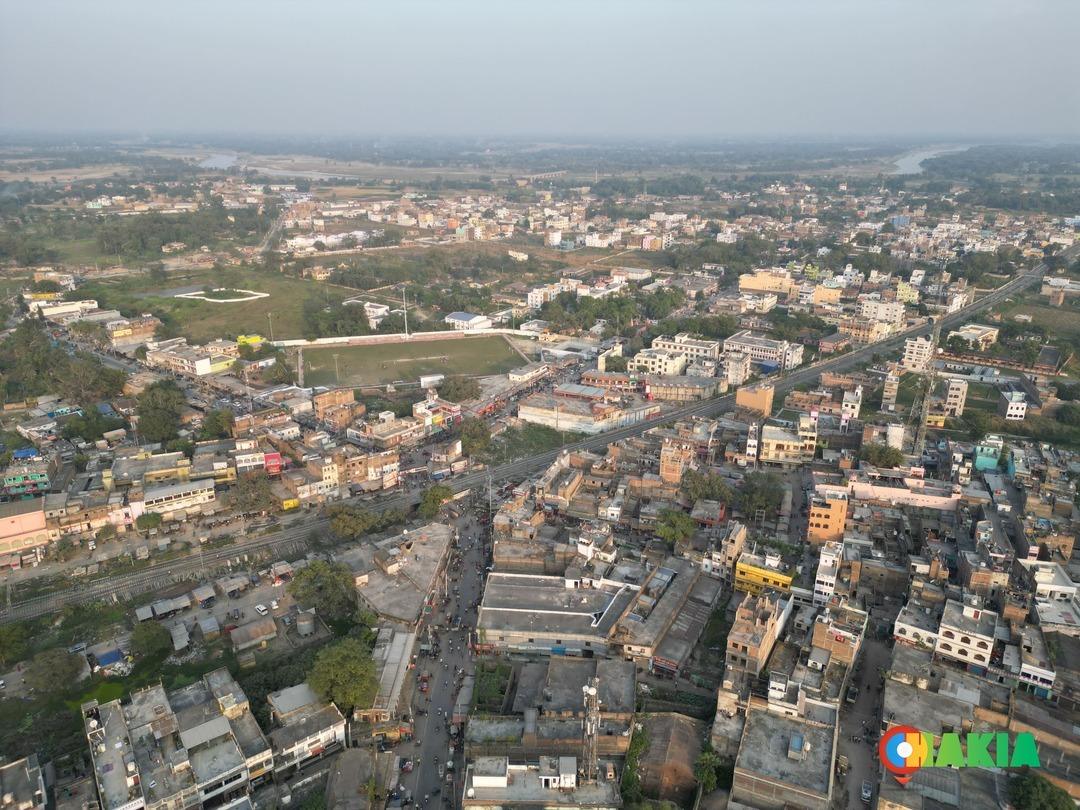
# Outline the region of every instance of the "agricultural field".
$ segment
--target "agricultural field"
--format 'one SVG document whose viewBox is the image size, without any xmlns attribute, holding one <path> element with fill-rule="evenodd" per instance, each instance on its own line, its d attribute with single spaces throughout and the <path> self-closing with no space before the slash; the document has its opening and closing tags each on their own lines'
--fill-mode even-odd
<svg viewBox="0 0 1080 810">
<path fill-rule="evenodd" d="M 94 282 L 80 289 L 87 298 L 96 298 L 102 307 L 118 309 L 126 315 L 149 311 L 161 316 L 174 327 L 177 334 L 187 337 L 192 343 L 201 343 L 218 338 L 234 338 L 239 334 L 269 335 L 271 312 L 274 338 L 278 339 L 303 338 L 304 302 L 314 296 L 330 305 L 347 297 L 345 291 L 317 282 L 244 268 L 229 268 L 219 273 L 210 269 L 181 274 L 171 272 L 166 280 L 155 279 L 148 275 L 130 276 Z M 255 300 L 232 302 L 173 297 L 178 293 L 202 290 L 205 286 L 247 290 L 268 294 Z"/>
<path fill-rule="evenodd" d="M 525 363 L 502 336 L 485 336 L 468 338 L 438 339 L 359 346 L 330 346 L 304 350 L 305 385 L 339 385 L 354 386 L 417 381 L 422 374 L 441 374 L 486 375 L 504 373 Z"/>
</svg>

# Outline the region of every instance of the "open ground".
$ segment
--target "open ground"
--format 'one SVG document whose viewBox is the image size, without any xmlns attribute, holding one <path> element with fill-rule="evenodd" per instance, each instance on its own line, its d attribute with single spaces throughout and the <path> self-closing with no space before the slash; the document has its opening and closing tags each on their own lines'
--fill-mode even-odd
<svg viewBox="0 0 1080 810">
<path fill-rule="evenodd" d="M 218 273 L 210 269 L 169 275 L 168 280 L 155 280 L 148 274 L 133 275 L 90 283 L 81 290 L 87 298 L 97 298 L 100 306 L 118 309 L 126 313 L 152 311 L 166 314 L 175 320 L 180 333 L 194 343 L 202 343 L 217 338 L 248 334 L 269 335 L 271 314 L 275 339 L 303 338 L 304 302 L 313 297 L 328 304 L 347 297 L 342 290 L 314 281 L 234 266 Z M 176 287 L 204 285 L 257 291 L 268 295 L 253 300 L 231 303 L 172 297 Z"/>
<path fill-rule="evenodd" d="M 503 373 L 524 363 L 503 337 L 497 336 L 416 340 L 407 342 L 354 346 L 330 346 L 304 350 L 305 385 L 368 385 L 398 382 L 416 382 L 422 374 L 446 374 L 483 375 Z"/>
</svg>

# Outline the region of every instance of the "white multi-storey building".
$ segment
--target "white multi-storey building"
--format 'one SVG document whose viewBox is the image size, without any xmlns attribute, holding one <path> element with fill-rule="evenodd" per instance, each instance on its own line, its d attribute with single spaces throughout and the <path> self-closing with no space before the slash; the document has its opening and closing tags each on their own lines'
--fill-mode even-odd
<svg viewBox="0 0 1080 810">
<path fill-rule="evenodd" d="M 998 613 L 954 600 L 948 600 L 945 605 L 935 646 L 935 655 L 965 664 L 984 667 L 989 664 L 994 645 L 994 640 L 998 622 Z"/>
<path fill-rule="evenodd" d="M 659 336 L 652 341 L 652 349 L 662 349 L 677 353 L 685 354 L 692 359 L 718 359 L 720 354 L 720 341 L 698 339 L 693 337 L 688 333 L 679 333 L 672 337 L 666 336 Z"/>
<path fill-rule="evenodd" d="M 658 375 L 681 375 L 685 370 L 689 361 L 685 354 L 654 347 L 640 351 L 629 361 L 628 366 L 629 370 Z"/>
<path fill-rule="evenodd" d="M 744 384 L 751 374 L 751 360 L 749 355 L 743 352 L 732 352 L 724 355 L 723 362 L 724 377 L 730 386 L 739 386 Z"/>
<path fill-rule="evenodd" d="M 928 369 L 933 358 L 933 342 L 929 336 L 917 336 L 905 340 L 905 346 L 901 364 L 904 369 L 910 371 L 924 371 Z"/>
<path fill-rule="evenodd" d="M 821 548 L 818 567 L 816 572 L 813 601 L 815 605 L 826 605 L 835 592 L 836 581 L 840 566 L 843 549 L 842 543 L 834 541 L 827 541 Z"/>
<path fill-rule="evenodd" d="M 724 353 L 742 352 L 748 355 L 753 362 L 772 363 L 778 365 L 781 370 L 788 370 L 801 364 L 803 359 L 803 345 L 756 335 L 748 330 L 743 330 L 732 335 L 724 340 L 723 347 Z"/>
</svg>

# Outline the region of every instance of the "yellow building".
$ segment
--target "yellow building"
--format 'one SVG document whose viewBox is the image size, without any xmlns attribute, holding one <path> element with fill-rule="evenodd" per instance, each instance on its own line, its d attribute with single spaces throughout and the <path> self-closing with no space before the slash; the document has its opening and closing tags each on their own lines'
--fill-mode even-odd
<svg viewBox="0 0 1080 810">
<path fill-rule="evenodd" d="M 760 413 L 766 416 L 771 414 L 774 396 L 774 389 L 772 385 L 766 384 L 753 385 L 739 388 L 736 393 L 736 406 Z"/>
<path fill-rule="evenodd" d="M 781 562 L 779 556 L 765 555 L 757 555 L 744 551 L 736 564 L 734 587 L 736 591 L 757 595 L 766 590 L 775 590 L 785 593 L 789 591 L 794 577 L 780 569 Z"/>
<path fill-rule="evenodd" d="M 787 271 L 780 269 L 763 269 L 748 273 L 739 276 L 739 291 L 743 293 L 747 292 L 760 293 L 775 293 L 778 297 L 782 296 L 786 298 L 791 296 L 796 288 L 796 284 Z"/>
<path fill-rule="evenodd" d="M 811 301 L 812 305 L 835 305 L 840 303 L 842 289 L 837 287 L 829 287 L 818 285 L 813 290 Z"/>
</svg>

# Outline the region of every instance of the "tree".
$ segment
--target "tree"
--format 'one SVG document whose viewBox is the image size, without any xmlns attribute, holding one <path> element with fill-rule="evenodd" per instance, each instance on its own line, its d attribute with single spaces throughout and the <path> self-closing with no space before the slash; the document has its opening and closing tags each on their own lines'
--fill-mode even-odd
<svg viewBox="0 0 1080 810">
<path fill-rule="evenodd" d="M 481 419 L 469 418 L 464 420 L 461 425 L 461 431 L 462 449 L 465 454 L 471 456 L 478 455 L 487 450 L 491 443 L 490 427 Z"/>
<path fill-rule="evenodd" d="M 230 437 L 234 421 L 234 414 L 231 410 L 216 409 L 207 412 L 200 430 L 200 438 L 207 440 Z"/>
<path fill-rule="evenodd" d="M 269 479 L 264 475 L 257 473 L 249 473 L 238 477 L 232 492 L 232 499 L 235 508 L 244 514 L 271 512 L 277 505 L 277 500 L 272 490 Z"/>
<path fill-rule="evenodd" d="M 1054 414 L 1057 421 L 1070 426 L 1080 426 L 1080 405 L 1073 402 L 1065 402 Z"/>
<path fill-rule="evenodd" d="M 1075 805 L 1067 792 L 1036 773 L 1030 771 L 1016 776 L 1009 782 L 1008 789 L 1009 800 L 1017 810 L 1074 810 Z"/>
<path fill-rule="evenodd" d="M 26 627 L 22 623 L 0 624 L 0 666 L 7 667 L 21 660 L 26 655 L 28 647 L 28 635 Z"/>
<path fill-rule="evenodd" d="M 898 467 L 904 463 L 904 455 L 900 449 L 879 443 L 866 443 L 860 450 L 860 458 L 875 467 L 888 468 Z"/>
<path fill-rule="evenodd" d="M 330 528 L 333 534 L 345 540 L 358 540 L 370 533 L 382 531 L 404 522 L 405 516 L 403 511 L 390 509 L 379 512 L 374 512 L 363 508 L 340 505 L 334 505 L 330 511 Z"/>
<path fill-rule="evenodd" d="M 480 385 L 476 380 L 459 375 L 447 376 L 439 388 L 440 397 L 452 402 L 459 402 L 477 399 L 481 392 Z"/>
<path fill-rule="evenodd" d="M 143 439 L 153 442 L 164 442 L 176 437 L 178 432 L 180 415 L 186 403 L 184 395 L 178 385 L 171 380 L 162 380 L 151 385 L 140 394 L 137 405 L 138 423 L 138 430 Z"/>
<path fill-rule="evenodd" d="M 452 498 L 453 492 L 449 486 L 438 484 L 426 489 L 423 493 L 417 511 L 419 516 L 425 519 L 430 519 L 436 516 L 443 503 Z"/>
<path fill-rule="evenodd" d="M 658 519 L 655 534 L 673 547 L 677 547 L 692 537 L 697 528 L 695 521 L 686 513 L 677 509 L 668 508 L 661 511 Z"/>
<path fill-rule="evenodd" d="M 723 476 L 709 472 L 704 473 L 691 469 L 684 472 L 680 485 L 680 490 L 689 501 L 694 502 L 701 500 L 713 500 L 728 504 L 732 503 L 734 499 L 734 493 Z"/>
<path fill-rule="evenodd" d="M 985 412 L 970 409 L 963 415 L 962 420 L 967 426 L 970 439 L 974 441 L 981 440 L 991 428 L 992 423 L 990 418 Z"/>
<path fill-rule="evenodd" d="M 309 565 L 297 572 L 288 586 L 289 591 L 299 603 L 305 606 L 314 606 L 322 614 L 331 619 L 345 618 L 354 614 L 357 608 L 356 588 L 352 573 L 346 565 L 318 560 L 314 560 Z"/>
<path fill-rule="evenodd" d="M 152 658 L 163 657 L 171 651 L 173 647 L 170 633 L 159 623 L 153 620 L 140 622 L 135 628 L 131 636 L 131 649 L 138 658 Z"/>
<path fill-rule="evenodd" d="M 308 678 L 309 685 L 322 699 L 331 701 L 347 716 L 354 707 L 369 707 L 378 689 L 374 663 L 369 651 L 360 640 L 352 638 L 346 638 L 324 648 L 317 656 Z"/>
<path fill-rule="evenodd" d="M 625 372 L 628 367 L 628 358 L 620 356 L 610 356 L 604 359 L 605 365 L 605 370 L 609 372 Z"/>
<path fill-rule="evenodd" d="M 760 511 L 767 515 L 776 514 L 782 502 L 785 489 L 783 481 L 775 473 L 751 472 L 745 476 L 739 488 L 739 502 L 744 514 L 752 517 Z"/>
<path fill-rule="evenodd" d="M 52 691 L 59 685 L 63 688 L 69 687 L 83 671 L 84 662 L 78 655 L 72 654 L 61 648 L 54 648 L 38 653 L 26 668 L 25 678 L 28 685 L 41 692 Z"/>
<path fill-rule="evenodd" d="M 702 789 L 702 793 L 710 793 L 717 788 L 717 771 L 723 762 L 716 752 L 710 749 L 705 749 L 698 757 L 694 765 L 694 775 Z"/>
<path fill-rule="evenodd" d="M 147 531 L 160 527 L 163 521 L 162 515 L 158 513 L 147 512 L 136 518 L 136 528 L 141 531 Z"/>
</svg>

